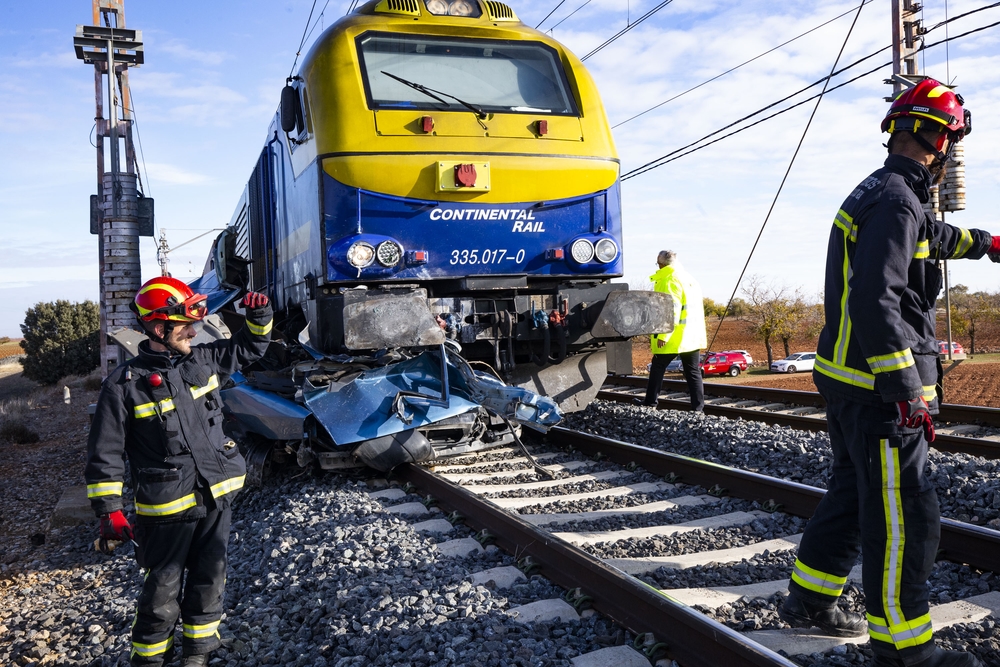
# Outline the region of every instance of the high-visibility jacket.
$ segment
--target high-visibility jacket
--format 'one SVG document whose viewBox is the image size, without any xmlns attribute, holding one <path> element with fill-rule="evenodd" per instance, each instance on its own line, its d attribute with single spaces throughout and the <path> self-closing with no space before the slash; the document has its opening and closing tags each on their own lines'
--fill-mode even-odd
<svg viewBox="0 0 1000 667">
<path fill-rule="evenodd" d="M 85 477 L 92 508 L 99 515 L 122 509 L 124 454 L 128 456 L 137 515 L 142 520 L 169 520 L 202 518 L 206 514 L 204 494 L 211 494 L 217 506 L 223 506 L 245 484 L 246 464 L 238 448 L 224 433 L 220 389 L 232 373 L 261 357 L 268 346 L 272 324 L 272 309 L 268 306 L 249 311 L 246 324 L 233 338 L 192 347 L 190 354 L 180 357 L 152 351 L 147 340 L 139 345 L 139 355 L 116 368 L 103 383 L 89 436 Z M 159 385 L 149 379 L 154 374 L 161 376 Z"/>
<path fill-rule="evenodd" d="M 676 261 L 660 269 L 649 278 L 654 284 L 654 290 L 672 296 L 674 331 L 664 334 L 651 335 L 651 349 L 654 354 L 674 354 L 702 349 L 707 346 L 707 341 L 702 294 L 700 287 L 690 274 Z M 657 346 L 660 340 L 667 341 L 663 347 Z"/>
<path fill-rule="evenodd" d="M 819 388 L 862 403 L 875 405 L 923 396 L 936 412 L 940 366 L 935 323 L 935 302 L 942 285 L 941 259 L 980 259 L 992 245 L 990 233 L 975 229 L 967 230 L 940 222 L 923 210 L 922 204 L 928 200 L 931 175 L 925 166 L 905 156 L 889 155 L 883 168 L 874 172 L 852 191 L 836 214 L 829 239 L 825 283 L 825 326 L 820 335 L 813 379 Z"/>
</svg>

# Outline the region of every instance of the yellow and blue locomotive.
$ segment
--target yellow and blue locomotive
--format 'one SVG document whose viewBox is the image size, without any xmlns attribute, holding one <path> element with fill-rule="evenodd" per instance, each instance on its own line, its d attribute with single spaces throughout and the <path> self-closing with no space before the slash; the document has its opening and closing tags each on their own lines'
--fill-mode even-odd
<svg viewBox="0 0 1000 667">
<path fill-rule="evenodd" d="M 557 418 L 553 400 L 564 410 L 580 409 L 592 399 L 606 374 L 609 348 L 621 371 L 631 372 L 630 336 L 670 330 L 670 302 L 651 292 L 632 292 L 612 279 L 623 275 L 619 165 L 606 116 L 592 79 L 579 60 L 555 40 L 522 24 L 510 7 L 494 0 L 372 0 L 336 22 L 320 36 L 284 90 L 265 145 L 227 232 L 219 239 L 201 286 L 250 288 L 270 294 L 283 319 L 279 326 L 286 340 L 310 352 L 309 372 L 296 372 L 298 419 L 320 421 L 331 451 L 374 438 L 393 436 L 390 449 L 399 450 L 401 433 L 418 429 L 436 452 L 467 450 L 472 440 L 511 427 L 510 420 L 541 426 Z M 456 398 L 487 407 L 478 427 L 452 413 L 430 414 Z M 275 439 L 249 412 L 264 408 L 245 394 L 226 401 L 259 434 Z M 369 358 L 369 370 L 347 383 L 330 367 Z M 479 382 L 505 387 L 500 398 L 486 399 Z M 383 380 L 385 387 L 359 399 L 360 384 L 369 390 Z M 430 360 L 419 361 L 418 350 L 430 350 Z M 349 410 L 361 411 L 355 420 L 343 416 Z M 266 391 L 249 383 L 240 391 Z"/>
</svg>

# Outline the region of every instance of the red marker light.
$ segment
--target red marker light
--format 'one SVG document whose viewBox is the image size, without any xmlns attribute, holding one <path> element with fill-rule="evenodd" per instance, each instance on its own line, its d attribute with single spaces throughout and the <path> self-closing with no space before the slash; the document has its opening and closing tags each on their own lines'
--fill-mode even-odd
<svg viewBox="0 0 1000 667">
<path fill-rule="evenodd" d="M 414 254 L 414 261 L 421 262 L 427 262 L 427 251 L 414 251 L 413 256 Z"/>
<path fill-rule="evenodd" d="M 151 387 L 156 388 L 163 384 L 163 380 L 161 375 L 157 373 L 154 373 L 147 377 Z"/>
<path fill-rule="evenodd" d="M 536 123 L 536 131 L 539 136 L 544 136 L 548 134 L 548 124 L 547 120 L 537 120 Z"/>
<path fill-rule="evenodd" d="M 476 169 L 474 164 L 461 164 L 454 167 L 454 175 L 455 185 L 461 187 L 473 187 L 476 185 L 477 175 Z"/>
<path fill-rule="evenodd" d="M 421 128 L 424 133 L 429 133 L 433 131 L 434 127 L 434 119 L 430 116 L 423 116 L 421 119 Z"/>
<path fill-rule="evenodd" d="M 546 251 L 546 258 L 550 260 L 563 260 L 565 257 L 565 251 L 561 247 L 556 249 L 550 249 Z"/>
</svg>

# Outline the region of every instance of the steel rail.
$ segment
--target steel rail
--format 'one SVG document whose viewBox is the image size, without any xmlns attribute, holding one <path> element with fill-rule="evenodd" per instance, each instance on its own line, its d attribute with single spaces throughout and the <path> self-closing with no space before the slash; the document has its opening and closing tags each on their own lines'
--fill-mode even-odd
<svg viewBox="0 0 1000 667">
<path fill-rule="evenodd" d="M 744 419 L 812 431 L 827 431 L 827 424 L 824 416 L 799 415 L 776 412 L 772 412 L 729 406 L 706 404 L 704 410 L 705 414 L 726 417 L 732 419 Z M 1000 441 L 996 441 L 979 438 L 938 433 L 932 447 L 944 452 L 961 453 L 992 459 L 1000 459 Z M 690 410 L 690 403 L 683 399 L 672 399 L 660 397 L 657 404 L 659 408 Z M 596 394 L 599 399 L 628 403 L 633 400 L 633 396 L 603 389 Z M 733 397 L 751 400 L 749 396 Z M 756 400 L 762 400 L 758 394 Z"/>
<path fill-rule="evenodd" d="M 579 588 L 590 597 L 594 608 L 636 634 L 651 632 L 657 640 L 666 642 L 669 657 L 688 667 L 796 667 L 793 662 L 714 621 L 635 578 L 625 574 L 576 547 L 528 523 L 457 485 L 419 466 L 406 464 L 394 469 L 394 474 L 430 495 L 438 504 L 462 514 L 465 522 L 475 529 L 489 531 L 497 545 L 519 558 L 529 556 L 541 566 L 546 576 L 555 583 L 567 589 Z"/>
<path fill-rule="evenodd" d="M 804 406 L 825 407 L 825 399 L 817 392 L 783 389 L 750 385 L 740 385 L 706 382 L 704 386 L 706 396 L 735 398 L 749 400 L 759 400 L 792 404 Z M 945 403 L 941 405 L 937 420 L 949 422 L 981 424 L 1000 428 L 1000 408 Z M 604 384 L 645 388 L 648 379 L 641 376 L 615 376 L 609 375 Z M 683 380 L 664 379 L 662 388 L 687 392 L 687 386 Z"/>
<path fill-rule="evenodd" d="M 752 501 L 777 503 L 782 511 L 802 517 L 811 517 L 826 490 L 650 448 L 554 426 L 544 438 L 551 444 L 571 447 L 584 455 L 601 456 L 621 465 L 633 463 L 658 476 L 674 475 L 683 483 L 703 486 L 707 488 L 720 487 L 729 495 Z M 941 555 L 945 559 L 974 566 L 983 570 L 1000 571 L 1000 532 L 942 517 L 940 547 Z"/>
</svg>

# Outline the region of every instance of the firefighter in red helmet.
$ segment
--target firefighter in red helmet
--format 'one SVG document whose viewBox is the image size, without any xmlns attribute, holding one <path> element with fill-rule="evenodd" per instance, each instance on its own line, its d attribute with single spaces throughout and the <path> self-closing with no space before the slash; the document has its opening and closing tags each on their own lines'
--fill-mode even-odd
<svg viewBox="0 0 1000 667">
<path fill-rule="evenodd" d="M 935 332 L 935 303 L 942 284 L 941 259 L 1000 258 L 1000 238 L 985 231 L 948 226 L 923 210 L 931 186 L 943 177 L 954 145 L 971 131 L 971 117 L 960 96 L 934 79 L 925 79 L 897 95 L 881 125 L 890 135 L 885 165 L 863 180 L 849 195 L 834 218 L 828 245 L 824 298 L 825 324 L 820 336 L 813 378 L 825 400 L 833 459 L 828 490 L 805 529 L 780 617 L 794 627 L 816 626 L 828 634 L 846 637 L 869 634 L 876 667 L 983 667 L 973 654 L 940 649 L 935 645 L 929 609 L 927 580 L 934 562 L 940 535 L 938 496 L 925 474 L 929 443 L 935 438 L 932 416 L 938 412 L 942 372 Z M 860 551 L 862 555 L 866 616 L 839 608 L 837 603 Z"/>
<path fill-rule="evenodd" d="M 102 548 L 111 540 L 135 540 L 137 561 L 146 571 L 132 628 L 131 665 L 163 666 L 173 653 L 175 625 L 179 615 L 182 621 L 183 667 L 207 664 L 209 652 L 221 645 L 218 629 L 222 611 L 232 499 L 244 483 L 246 464 L 236 445 L 223 433 L 220 389 L 232 373 L 261 357 L 269 344 L 273 314 L 266 295 L 250 292 L 241 301 L 247 318 L 244 327 L 230 339 L 192 346 L 196 324 L 208 314 L 206 299 L 175 278 L 159 277 L 144 283 L 131 306 L 149 340 L 141 342 L 137 356 L 116 368 L 103 384 L 89 437 L 85 476 L 91 505 L 100 519 L 100 537 Z M 124 455 L 128 458 L 137 517 L 131 523 L 123 512 Z"/>
</svg>

